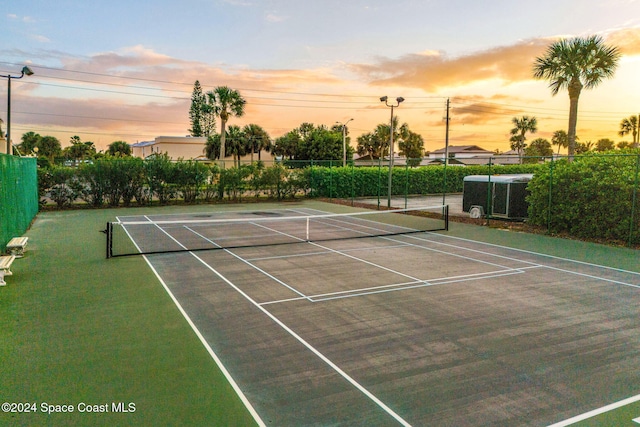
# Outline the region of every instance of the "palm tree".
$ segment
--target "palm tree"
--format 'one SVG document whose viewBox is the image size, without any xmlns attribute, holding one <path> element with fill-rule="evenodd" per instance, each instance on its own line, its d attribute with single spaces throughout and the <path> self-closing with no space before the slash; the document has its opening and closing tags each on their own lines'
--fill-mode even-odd
<svg viewBox="0 0 640 427">
<path fill-rule="evenodd" d="M 211 105 L 214 115 L 220 118 L 221 127 L 220 134 L 220 159 L 224 162 L 225 155 L 226 124 L 230 117 L 234 116 L 239 117 L 243 116 L 246 101 L 237 90 L 234 90 L 226 86 L 217 86 L 214 90 L 207 92 L 208 102 Z"/>
<path fill-rule="evenodd" d="M 537 133 L 537 120 L 535 117 L 523 116 L 521 118 L 513 117 L 512 122 L 514 126 L 509 133 L 513 136 L 510 139 L 512 149 L 518 152 L 519 157 L 522 157 L 522 153 L 526 145 L 526 132 Z"/>
<path fill-rule="evenodd" d="M 553 133 L 552 139 L 551 141 L 552 145 L 557 145 L 558 149 L 557 154 L 559 154 L 560 148 L 567 148 L 568 146 L 568 137 L 566 131 L 562 130 L 558 130 Z"/>
<path fill-rule="evenodd" d="M 261 160 L 261 151 L 264 150 L 270 152 L 272 146 L 270 137 L 266 131 L 260 126 L 256 124 L 249 124 L 243 127 L 243 132 L 245 136 L 246 142 L 248 145 L 247 150 L 251 155 L 251 163 L 253 163 L 253 154 L 258 152 L 258 160 Z"/>
<path fill-rule="evenodd" d="M 632 135 L 634 147 L 638 148 L 638 136 L 639 132 L 638 131 L 640 115 L 635 117 L 635 115 L 629 117 L 622 120 L 620 124 L 620 131 L 617 133 L 621 136 L 631 133 Z"/>
<path fill-rule="evenodd" d="M 575 152 L 575 140 L 579 97 L 582 89 L 589 89 L 594 88 L 605 78 L 612 77 L 619 61 L 620 53 L 618 48 L 605 45 L 600 35 L 584 38 L 563 39 L 553 43 L 548 47 L 544 56 L 536 58 L 533 73 L 535 78 L 548 80 L 552 92 L 554 96 L 562 89 L 568 89 L 570 104 L 568 131 L 568 156 L 573 156 Z"/>
<path fill-rule="evenodd" d="M 113 156 L 131 156 L 132 150 L 130 145 L 124 141 L 115 141 L 109 144 L 107 152 Z"/>
<path fill-rule="evenodd" d="M 240 127 L 236 125 L 231 125 L 226 132 L 229 139 L 228 150 L 229 154 L 234 155 L 234 167 L 237 159 L 237 167 L 241 166 L 240 165 L 240 157 L 246 153 L 246 139 L 244 133 Z"/>
</svg>

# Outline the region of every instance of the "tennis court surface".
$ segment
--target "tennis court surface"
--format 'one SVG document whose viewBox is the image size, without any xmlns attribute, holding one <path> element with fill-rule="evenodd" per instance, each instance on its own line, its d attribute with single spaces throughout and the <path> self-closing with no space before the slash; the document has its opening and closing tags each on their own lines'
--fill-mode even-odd
<svg viewBox="0 0 640 427">
<path fill-rule="evenodd" d="M 122 217 L 113 246 L 147 252 L 146 260 L 211 353 L 217 358 L 260 425 L 426 426 L 547 426 L 640 393 L 640 273 L 482 243 L 412 227 L 416 217 L 401 214 L 398 222 L 366 216 L 325 216 L 325 212 L 303 206 L 290 209 L 246 212 L 224 214 L 232 221 L 220 227 L 218 215 Z M 310 240 L 308 220 L 297 224 L 266 223 L 266 219 L 318 217 L 324 225 L 322 238 Z M 177 252 L 158 253 L 162 248 Z"/>
</svg>

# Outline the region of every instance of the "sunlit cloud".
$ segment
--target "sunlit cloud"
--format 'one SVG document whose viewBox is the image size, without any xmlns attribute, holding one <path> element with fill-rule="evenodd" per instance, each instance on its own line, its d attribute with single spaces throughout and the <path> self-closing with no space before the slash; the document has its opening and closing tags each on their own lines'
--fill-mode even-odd
<svg viewBox="0 0 640 427">
<path fill-rule="evenodd" d="M 532 79 L 532 65 L 535 58 L 543 54 L 548 45 L 561 37 L 528 39 L 512 45 L 503 46 L 458 57 L 448 57 L 445 53 L 429 50 L 419 53 L 405 55 L 397 59 L 381 57 L 371 64 L 353 64 L 350 69 L 365 78 L 373 85 L 396 85 L 420 88 L 428 92 L 435 92 L 442 89 L 470 85 L 479 81 L 495 80 L 503 85 Z M 624 55 L 640 55 L 640 28 L 626 28 L 609 32 L 606 36 L 606 43 L 619 47 Z"/>
</svg>

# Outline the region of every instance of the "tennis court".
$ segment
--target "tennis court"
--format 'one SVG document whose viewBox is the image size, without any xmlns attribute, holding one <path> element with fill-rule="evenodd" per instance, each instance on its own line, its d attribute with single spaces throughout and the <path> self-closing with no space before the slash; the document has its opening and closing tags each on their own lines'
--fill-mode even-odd
<svg viewBox="0 0 640 427">
<path fill-rule="evenodd" d="M 138 251 L 190 250 L 145 255 L 146 260 L 211 353 L 223 367 L 259 423 L 273 425 L 546 426 L 639 394 L 640 274 L 451 236 L 444 232 L 421 231 L 413 226 L 416 217 L 396 214 L 392 222 L 368 216 L 331 216 L 309 207 L 282 210 L 229 212 L 224 215 L 118 217 Z M 308 239 L 309 225 L 261 222 L 274 217 L 302 218 L 312 216 L 320 219 L 325 231 L 319 240 Z M 232 218 L 222 229 L 212 222 Z"/>
</svg>

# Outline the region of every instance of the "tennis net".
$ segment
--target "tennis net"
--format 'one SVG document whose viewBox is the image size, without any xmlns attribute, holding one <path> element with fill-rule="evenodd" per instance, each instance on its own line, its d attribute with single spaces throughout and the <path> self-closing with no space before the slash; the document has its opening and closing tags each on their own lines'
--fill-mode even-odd
<svg viewBox="0 0 640 427">
<path fill-rule="evenodd" d="M 142 220 L 127 218 L 108 223 L 105 232 L 107 236 L 106 249 L 108 258 L 124 256 L 190 251 L 196 251 L 290 244 L 296 243 L 386 236 L 444 230 L 448 230 L 448 205 L 430 207 L 346 213 L 320 213 L 292 210 L 234 212 L 232 218 L 223 213 L 187 215 L 172 219 L 146 217 Z"/>
</svg>

